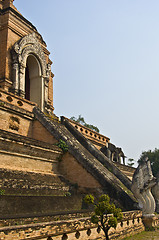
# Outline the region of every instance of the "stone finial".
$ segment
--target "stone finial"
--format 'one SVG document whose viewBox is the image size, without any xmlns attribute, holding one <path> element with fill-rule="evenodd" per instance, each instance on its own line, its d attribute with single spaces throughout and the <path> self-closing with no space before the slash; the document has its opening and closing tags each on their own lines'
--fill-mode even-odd
<svg viewBox="0 0 159 240">
<path fill-rule="evenodd" d="M 0 5 L 1 5 L 3 9 L 10 7 L 14 6 L 13 5 L 13 1 L 15 0 L 0 0 Z"/>
</svg>

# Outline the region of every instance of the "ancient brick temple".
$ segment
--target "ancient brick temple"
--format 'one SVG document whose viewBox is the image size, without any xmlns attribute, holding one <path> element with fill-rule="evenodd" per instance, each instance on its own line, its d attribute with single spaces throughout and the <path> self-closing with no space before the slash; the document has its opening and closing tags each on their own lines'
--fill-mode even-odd
<svg viewBox="0 0 159 240">
<path fill-rule="evenodd" d="M 121 156 L 124 162 L 125 157 L 121 149 L 117 148 L 110 143 L 110 139 L 64 117 L 60 120 L 53 114 L 53 79 L 54 75 L 51 71 L 51 62 L 46 44 L 41 36 L 33 25 L 25 18 L 18 11 L 13 4 L 13 0 L 0 0 L 0 195 L 0 219 L 42 215 L 55 214 L 63 212 L 83 211 L 85 207 L 82 200 L 86 193 L 92 193 L 97 196 L 102 193 L 106 193 L 125 210 L 130 210 L 134 208 L 135 200 L 130 190 L 131 186 L 131 179 L 134 169 L 121 164 Z M 65 142 L 68 149 L 66 153 L 60 148 L 60 141 Z"/>
<path fill-rule="evenodd" d="M 0 17 L 1 21 L 0 38 L 1 45 L 0 46 L 0 58 L 1 62 L 0 73 L 0 83 L 1 89 L 11 92 L 20 97 L 35 103 L 39 106 L 42 111 L 46 111 L 53 112 L 53 88 L 52 81 L 53 75 L 51 72 L 51 66 L 52 62 L 49 58 L 49 52 L 46 47 L 46 43 L 44 41 L 42 37 L 37 31 L 35 27 L 21 15 L 13 5 L 13 1 L 1 0 L 0 3 L 1 14 Z"/>
</svg>

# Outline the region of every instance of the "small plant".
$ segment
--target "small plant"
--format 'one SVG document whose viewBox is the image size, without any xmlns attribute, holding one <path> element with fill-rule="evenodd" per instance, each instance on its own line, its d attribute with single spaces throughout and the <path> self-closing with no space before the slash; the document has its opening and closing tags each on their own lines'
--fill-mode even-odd
<svg viewBox="0 0 159 240">
<path fill-rule="evenodd" d="M 5 194 L 5 190 L 1 189 L 0 190 L 0 195 L 4 195 Z"/>
<path fill-rule="evenodd" d="M 64 154 L 65 153 L 68 151 L 68 146 L 64 141 L 60 139 L 58 143 L 56 145 L 63 150 Z"/>
<path fill-rule="evenodd" d="M 71 195 L 71 193 L 70 192 L 66 192 L 65 195 L 65 197 L 70 197 Z"/>
<path fill-rule="evenodd" d="M 86 195 L 85 199 L 84 197 L 84 202 L 90 204 L 94 205 L 94 213 L 91 218 L 92 223 L 97 224 L 98 224 L 99 228 L 100 228 L 104 231 L 106 239 L 107 240 L 109 240 L 108 232 L 111 227 L 116 228 L 119 220 L 120 222 L 123 216 L 120 208 L 115 208 L 117 207 L 113 204 L 110 204 L 110 200 L 109 196 L 104 194 L 105 195 L 101 195 L 96 204 L 92 195 Z M 108 214 L 111 214 L 111 216 L 108 216 Z"/>
</svg>

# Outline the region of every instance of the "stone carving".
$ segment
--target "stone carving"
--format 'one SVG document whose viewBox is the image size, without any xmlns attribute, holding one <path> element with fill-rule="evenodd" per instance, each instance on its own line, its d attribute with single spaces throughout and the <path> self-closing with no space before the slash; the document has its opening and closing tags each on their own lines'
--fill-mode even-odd
<svg viewBox="0 0 159 240">
<path fill-rule="evenodd" d="M 149 218 L 154 216 L 155 208 L 155 200 L 151 192 L 152 187 L 156 184 L 156 179 L 153 175 L 152 173 L 150 161 L 149 162 L 148 158 L 144 158 L 146 159 L 141 163 L 140 163 L 133 176 L 131 189 L 137 199 L 139 203 L 139 206 L 142 210 L 144 218 L 145 217 L 149 217 Z"/>
<path fill-rule="evenodd" d="M 159 175 L 158 173 L 155 186 L 152 188 L 152 193 L 155 199 L 156 205 L 156 212 L 159 213 Z"/>
<path fill-rule="evenodd" d="M 19 129 L 20 122 L 19 118 L 15 117 L 16 116 L 11 116 L 9 120 L 9 127 L 10 129 L 18 131 Z"/>
<path fill-rule="evenodd" d="M 17 42 L 14 45 L 11 51 L 12 57 L 12 63 L 13 69 L 12 67 L 13 73 L 13 92 L 23 97 L 25 96 L 25 71 L 27 59 L 29 55 L 34 55 L 38 61 L 41 68 L 41 79 L 44 83 L 43 85 L 44 89 L 43 94 L 45 95 L 41 98 L 43 98 L 45 103 L 43 105 L 47 106 L 48 100 L 48 84 L 51 72 L 51 65 L 46 63 L 46 57 L 39 41 L 37 38 L 35 33 L 32 33 L 22 38 Z"/>
<path fill-rule="evenodd" d="M 116 147 L 116 146 L 111 143 L 108 143 L 108 147 L 106 146 L 105 146 L 100 149 L 102 153 L 108 157 L 111 161 L 120 163 L 121 165 L 121 158 L 123 159 L 123 163 L 125 166 L 125 158 L 126 158 L 121 148 Z"/>
<path fill-rule="evenodd" d="M 0 9 L 9 7 L 13 5 L 13 1 L 15 0 L 0 0 Z"/>
</svg>

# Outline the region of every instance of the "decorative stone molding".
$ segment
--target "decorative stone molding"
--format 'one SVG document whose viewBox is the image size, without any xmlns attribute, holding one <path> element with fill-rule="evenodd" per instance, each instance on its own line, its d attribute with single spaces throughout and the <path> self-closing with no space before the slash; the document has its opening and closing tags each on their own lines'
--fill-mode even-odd
<svg viewBox="0 0 159 240">
<path fill-rule="evenodd" d="M 25 94 L 25 72 L 27 59 L 29 55 L 33 55 L 38 61 L 41 69 L 41 75 L 40 77 L 43 82 L 43 85 L 44 89 L 42 98 L 45 103 L 45 105 L 43 102 L 43 105 L 47 106 L 48 100 L 48 85 L 49 79 L 51 72 L 51 65 L 46 63 L 46 57 L 41 46 L 39 41 L 37 38 L 35 33 L 32 33 L 20 39 L 20 41 L 16 42 L 13 47 L 11 52 L 12 56 L 13 66 L 12 71 L 13 69 L 13 89 L 14 93 L 19 95 L 24 98 Z"/>
<path fill-rule="evenodd" d="M 66 220 L 50 221 L 34 223 L 34 218 L 26 218 L 27 220 L 27 224 L 23 222 L 24 225 L 19 224 L 18 226 L 8 226 L 0 228 L 0 237 L 5 240 L 10 239 L 20 239 L 21 236 L 24 239 L 30 238 L 31 239 L 39 239 L 37 238 L 48 240 L 54 239 L 65 240 L 70 239 L 68 240 L 83 239 L 87 240 L 92 239 L 92 240 L 99 239 L 105 239 L 100 227 L 90 222 L 90 217 L 83 217 L 79 218 L 75 217 L 71 218 L 71 212 L 69 215 L 70 219 L 67 219 L 68 216 L 66 216 Z M 110 239 L 120 239 L 125 237 L 131 235 L 131 236 L 144 230 L 144 228 L 141 217 L 141 212 L 136 212 L 127 212 L 123 213 L 123 217 L 122 222 L 119 222 L 116 229 L 111 228 L 109 231 L 109 235 Z M 57 218 L 61 217 L 60 215 L 54 216 Z M 19 223 L 21 219 L 24 222 L 26 221 L 26 220 L 20 218 Z M 156 227 L 158 224 L 158 219 L 156 222 Z M 18 220 L 14 219 L 14 223 Z M 39 218 L 35 217 L 36 221 Z M 33 221 L 30 224 L 30 219 Z M 8 220 L 4 222 L 10 222 Z M 29 225 L 28 222 L 29 220 Z"/>
</svg>

